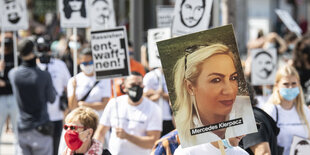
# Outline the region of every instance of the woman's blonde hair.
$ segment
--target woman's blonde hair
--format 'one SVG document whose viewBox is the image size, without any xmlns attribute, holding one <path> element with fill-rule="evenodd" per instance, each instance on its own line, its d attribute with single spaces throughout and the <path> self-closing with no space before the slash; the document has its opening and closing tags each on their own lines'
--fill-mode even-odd
<svg viewBox="0 0 310 155">
<path fill-rule="evenodd" d="M 179 59 L 174 67 L 174 87 L 176 95 L 176 100 L 174 104 L 173 103 L 173 108 L 175 112 L 175 119 L 177 123 L 182 125 L 182 130 L 178 130 L 181 139 L 188 142 L 191 141 L 195 141 L 195 138 L 190 138 L 190 129 L 194 127 L 193 120 L 193 114 L 197 114 L 197 113 L 194 107 L 194 103 L 192 103 L 191 96 L 188 92 L 186 88 L 186 81 L 189 81 L 195 85 L 198 77 L 201 72 L 201 67 L 205 59 L 206 59 L 214 55 L 220 54 L 224 54 L 230 56 L 235 64 L 235 59 L 233 54 L 230 49 L 226 46 L 222 44 L 215 44 L 208 46 L 202 46 L 198 48 L 193 52 Z"/>
<path fill-rule="evenodd" d="M 98 116 L 96 112 L 92 109 L 87 107 L 79 107 L 75 109 L 68 114 L 65 119 L 65 123 L 69 123 L 75 121 L 79 121 L 83 126 L 87 128 L 92 128 L 93 130 L 93 134 L 96 131 L 98 123 Z"/>
<path fill-rule="evenodd" d="M 297 78 L 299 85 L 299 89 L 300 93 L 299 94 L 296 98 L 295 100 L 296 102 L 295 107 L 301 121 L 305 123 L 308 130 L 308 134 L 310 137 L 310 128 L 309 123 L 307 119 L 304 111 L 304 107 L 305 103 L 304 96 L 302 88 L 300 84 L 300 78 L 298 73 L 296 69 L 293 67 L 289 65 L 285 65 L 278 70 L 276 74 L 275 84 L 277 85 L 282 78 L 288 76 L 293 76 Z M 282 97 L 281 97 L 279 92 L 279 88 L 275 86 L 273 89 L 273 93 L 268 102 L 273 104 L 278 105 L 281 103 Z"/>
</svg>

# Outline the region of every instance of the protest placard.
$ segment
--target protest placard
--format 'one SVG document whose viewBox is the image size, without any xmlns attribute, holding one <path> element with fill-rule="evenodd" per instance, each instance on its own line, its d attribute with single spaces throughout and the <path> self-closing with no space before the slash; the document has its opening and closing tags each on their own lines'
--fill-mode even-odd
<svg viewBox="0 0 310 155">
<path fill-rule="evenodd" d="M 296 136 L 294 136 L 293 139 L 290 150 L 290 155 L 305 155 L 309 154 L 310 150 L 310 140 L 308 139 Z"/>
<path fill-rule="evenodd" d="M 91 31 L 91 46 L 93 53 L 93 58 L 95 70 L 96 77 L 99 81 L 99 79 L 112 78 L 128 76 L 130 73 L 130 69 L 127 42 L 127 36 L 125 27 L 120 27 L 101 31 Z"/>
<path fill-rule="evenodd" d="M 158 42 L 157 45 L 169 93 L 177 129 L 179 134 L 181 144 L 183 148 L 244 135 L 250 133 L 257 132 L 256 123 L 254 118 L 248 91 L 241 64 L 232 25 L 228 25 L 221 27 L 212 29 Z"/>
<path fill-rule="evenodd" d="M 172 6 L 168 6 L 160 5 L 156 7 L 157 17 L 157 27 L 160 28 L 168 27 L 170 28 L 172 24 L 173 16 L 174 7 Z"/>
<path fill-rule="evenodd" d="M 116 27 L 115 14 L 114 9 L 113 0 L 92 0 L 90 4 L 91 20 L 91 26 L 92 30 L 102 30 Z"/>
<path fill-rule="evenodd" d="M 271 48 L 266 50 L 264 49 L 255 49 L 251 50 L 252 63 L 251 66 L 251 84 L 254 85 L 273 85 L 274 83 L 276 73 L 277 69 L 276 65 L 277 63 L 277 52 L 275 48 Z"/>
<path fill-rule="evenodd" d="M 156 29 L 149 29 L 148 32 L 148 49 L 149 67 L 152 68 L 161 67 L 161 65 L 158 51 L 157 47 L 156 42 L 171 38 L 171 32 L 170 28 L 160 28 Z"/>
<path fill-rule="evenodd" d="M 3 27 L 3 30 L 6 31 L 17 31 L 23 29 L 28 29 L 29 25 L 28 15 L 27 10 L 26 4 L 26 0 L 1 0 L 0 3 L 0 14 L 1 18 L 0 23 L 0 27 L 4 26 Z"/>
<path fill-rule="evenodd" d="M 296 33 L 297 36 L 301 36 L 302 35 L 302 31 L 300 27 L 298 25 L 294 20 L 290 14 L 286 11 L 284 10 L 276 9 L 275 11 L 276 13 L 283 22 L 287 27 L 289 30 L 295 33 Z"/>
<path fill-rule="evenodd" d="M 58 4 L 59 4 L 60 19 L 61 27 L 66 28 L 82 28 L 89 27 L 90 23 L 89 15 L 88 11 L 89 5 L 89 1 L 85 0 L 59 0 Z"/>
<path fill-rule="evenodd" d="M 172 26 L 172 30 L 173 36 L 178 36 L 187 34 L 204 30 L 208 29 L 209 24 L 210 20 L 210 14 L 213 1 L 214 0 L 177 0 L 175 5 L 174 12 L 174 17 Z"/>
</svg>

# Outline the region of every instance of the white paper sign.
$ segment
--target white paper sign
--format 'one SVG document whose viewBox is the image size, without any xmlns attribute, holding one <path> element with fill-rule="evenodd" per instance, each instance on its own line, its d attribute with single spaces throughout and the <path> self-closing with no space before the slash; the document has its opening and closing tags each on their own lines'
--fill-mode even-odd
<svg viewBox="0 0 310 155">
<path fill-rule="evenodd" d="M 160 5 L 159 7 L 158 5 L 156 9 L 157 13 L 157 27 L 160 28 L 167 27 L 171 27 L 173 18 L 173 15 L 174 7 L 170 6 L 166 6 Z"/>
<path fill-rule="evenodd" d="M 61 27 L 66 28 L 82 28 L 89 27 L 90 23 L 89 15 L 88 10 L 89 1 L 87 0 L 59 0 L 59 5 L 60 19 Z"/>
<path fill-rule="evenodd" d="M 295 35 L 301 36 L 302 32 L 301 28 L 298 25 L 287 11 L 278 9 L 275 10 L 276 13 L 283 22 L 287 27 L 289 30 L 295 33 L 297 34 Z"/>
<path fill-rule="evenodd" d="M 157 47 L 156 42 L 164 40 L 171 38 L 171 32 L 170 28 L 159 28 L 157 29 L 149 29 L 148 32 L 148 50 L 149 66 L 150 68 L 161 67 L 161 64 L 159 55 Z"/>
<path fill-rule="evenodd" d="M 175 6 L 174 13 L 174 17 L 172 29 L 172 32 L 174 36 L 178 36 L 200 31 L 205 30 L 207 30 L 209 25 L 210 19 L 210 14 L 213 1 L 214 0 L 177 0 Z"/>
<path fill-rule="evenodd" d="M 293 138 L 293 142 L 292 142 L 290 151 L 290 155 L 309 155 L 310 149 L 310 140 L 303 138 L 295 136 Z"/>
<path fill-rule="evenodd" d="M 91 20 L 91 26 L 92 30 L 101 30 L 105 29 L 112 28 L 116 27 L 115 14 L 114 9 L 113 0 L 92 0 L 90 4 Z"/>
<path fill-rule="evenodd" d="M 276 49 L 274 48 L 266 50 L 262 49 L 255 49 L 251 51 L 252 62 L 251 71 L 251 81 L 252 85 L 273 85 L 274 83 L 276 71 L 277 55 Z"/>
<path fill-rule="evenodd" d="M 128 76 L 130 72 L 129 58 L 128 53 L 127 40 L 126 27 L 120 27 L 116 28 L 102 31 L 91 31 L 91 44 L 93 55 L 94 64 L 96 76 L 97 79 L 113 78 L 120 77 Z"/>
<path fill-rule="evenodd" d="M 26 0 L 1 0 L 0 3 L 0 15 L 1 13 L 0 27 L 3 26 L 3 30 L 8 31 L 17 31 L 21 29 L 28 29 L 29 26 L 29 22 L 27 13 Z M 2 23 L 3 20 L 3 24 Z"/>
</svg>

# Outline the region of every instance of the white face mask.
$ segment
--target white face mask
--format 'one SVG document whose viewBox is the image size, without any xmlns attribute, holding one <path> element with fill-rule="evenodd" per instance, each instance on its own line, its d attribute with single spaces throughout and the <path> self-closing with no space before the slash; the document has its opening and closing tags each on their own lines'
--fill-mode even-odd
<svg viewBox="0 0 310 155">
<path fill-rule="evenodd" d="M 71 41 L 70 41 L 68 45 L 69 45 L 70 49 L 80 49 L 81 45 L 79 42 Z"/>
<path fill-rule="evenodd" d="M 80 67 L 83 72 L 88 75 L 93 73 L 94 71 L 94 66 L 92 65 L 87 65 L 85 66 L 84 64 L 80 64 Z"/>
</svg>

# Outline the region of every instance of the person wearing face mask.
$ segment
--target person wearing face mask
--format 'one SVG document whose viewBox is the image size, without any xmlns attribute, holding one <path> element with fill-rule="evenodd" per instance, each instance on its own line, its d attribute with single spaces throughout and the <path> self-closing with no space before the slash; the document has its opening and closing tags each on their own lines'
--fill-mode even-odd
<svg viewBox="0 0 310 155">
<path fill-rule="evenodd" d="M 108 150 L 104 150 L 105 152 L 103 153 L 103 147 L 101 142 L 97 140 L 93 139 L 93 136 L 98 124 L 98 116 L 95 111 L 90 108 L 84 107 L 79 107 L 74 110 L 70 113 L 67 116 L 65 120 L 65 124 L 63 127 L 66 132 L 65 133 L 64 137 L 66 145 L 67 146 L 62 154 L 63 155 L 83 154 L 86 155 L 99 155 L 106 154 L 106 155 L 110 154 Z"/>
<path fill-rule="evenodd" d="M 162 122 L 160 110 L 157 104 L 144 97 L 143 96 L 143 81 L 142 75 L 136 72 L 132 72 L 130 76 L 126 78 L 125 83 L 125 88 L 124 90 L 126 94 L 110 100 L 102 115 L 100 119 L 100 124 L 94 136 L 95 138 L 104 143 L 104 137 L 107 131 L 111 128 L 112 130 L 108 148 L 111 154 L 125 155 L 130 154 L 141 155 L 150 154 L 152 146 L 154 145 L 155 141 L 159 139 L 162 128 Z"/>
<path fill-rule="evenodd" d="M 310 118 L 310 110 L 306 107 L 303 93 L 302 88 L 300 84 L 300 79 L 298 73 L 294 67 L 287 65 L 279 69 L 276 75 L 275 83 L 273 93 L 268 102 L 263 108 L 276 122 L 277 125 L 280 129 L 277 139 L 278 144 L 280 147 L 284 147 L 283 155 L 289 155 L 290 149 L 292 142 L 293 136 L 297 136 L 305 138 L 309 138 L 310 134 L 310 128 L 309 124 Z"/>
<path fill-rule="evenodd" d="M 47 102 L 54 103 L 56 96 L 56 92 L 53 86 L 51 75 L 47 72 L 39 69 L 36 64 L 36 57 L 34 53 L 34 43 L 29 39 L 23 39 L 18 44 L 18 49 L 22 61 L 22 65 L 9 71 L 9 77 L 12 87 L 15 98 L 18 104 L 19 108 L 20 115 L 18 119 L 18 137 L 19 149 L 17 154 L 30 155 L 53 155 L 53 149 L 52 132 L 53 126 L 50 121 L 47 109 Z"/>
<path fill-rule="evenodd" d="M 86 48 L 81 51 L 79 56 L 80 66 L 81 72 L 74 77 L 70 79 L 67 86 L 68 104 L 70 111 L 77 107 L 82 106 L 90 107 L 98 112 L 100 117 L 102 113 L 105 107 L 108 102 L 111 92 L 111 85 L 110 80 L 104 79 L 105 80 L 96 81 L 92 56 L 92 52 L 90 48 Z"/>
</svg>

